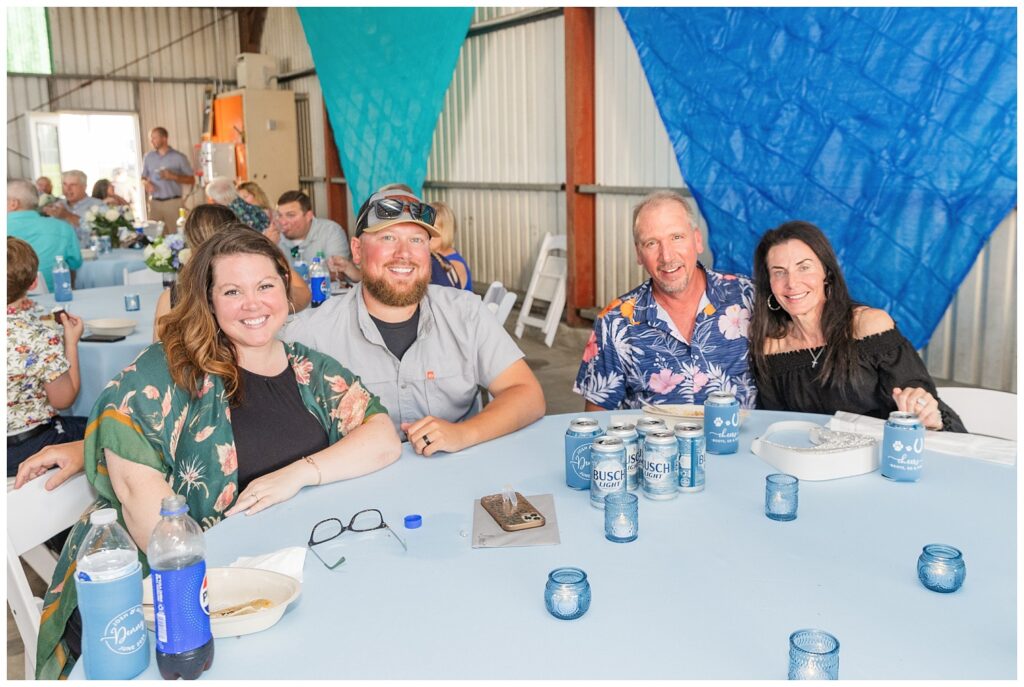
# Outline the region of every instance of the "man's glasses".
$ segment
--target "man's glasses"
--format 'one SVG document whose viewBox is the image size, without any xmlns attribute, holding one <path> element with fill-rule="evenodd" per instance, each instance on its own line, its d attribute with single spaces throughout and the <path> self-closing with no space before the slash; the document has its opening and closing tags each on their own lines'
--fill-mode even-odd
<svg viewBox="0 0 1024 687">
<path fill-rule="evenodd" d="M 345 562 L 344 555 L 332 565 L 322 558 L 315 547 L 337 538 L 347 531 L 357 533 L 364 533 L 384 529 L 398 540 L 398 541 L 406 552 L 407 547 L 404 541 L 384 522 L 382 514 L 378 509 L 365 509 L 354 514 L 346 527 L 339 518 L 327 518 L 314 525 L 306 545 L 328 569 L 333 570 Z"/>
<path fill-rule="evenodd" d="M 391 220 L 399 218 L 407 208 L 409 216 L 413 219 L 421 221 L 433 226 L 436 218 L 436 211 L 432 206 L 426 203 L 404 201 L 397 198 L 383 198 L 371 202 L 366 211 L 367 215 L 366 220 L 367 228 L 377 223 L 370 221 L 370 211 L 379 220 Z"/>
</svg>

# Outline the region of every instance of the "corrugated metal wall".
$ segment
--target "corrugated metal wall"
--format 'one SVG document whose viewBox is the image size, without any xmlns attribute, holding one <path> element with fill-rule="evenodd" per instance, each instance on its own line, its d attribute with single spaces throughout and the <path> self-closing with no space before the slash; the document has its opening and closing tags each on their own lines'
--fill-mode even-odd
<svg viewBox="0 0 1024 687">
<path fill-rule="evenodd" d="M 443 200 L 453 207 L 457 221 L 456 246 L 471 264 L 475 282 L 483 286 L 496 279 L 515 290 L 525 291 L 544 233 L 565 234 L 565 198 L 561 191 L 525 190 L 444 189 L 431 186 L 430 182 L 562 184 L 565 176 L 564 26 L 559 16 L 468 38 L 464 43 L 435 133 L 428 168 L 425 195 L 430 199 Z M 511 14 L 521 8 L 480 8 L 475 11 L 473 24 Z"/>
</svg>

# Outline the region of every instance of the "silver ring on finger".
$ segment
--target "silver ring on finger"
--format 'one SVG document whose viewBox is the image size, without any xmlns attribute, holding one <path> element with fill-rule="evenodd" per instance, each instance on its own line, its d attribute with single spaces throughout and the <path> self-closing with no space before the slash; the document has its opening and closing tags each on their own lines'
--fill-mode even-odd
<svg viewBox="0 0 1024 687">
<path fill-rule="evenodd" d="M 916 401 L 916 405 L 923 407 L 923 406 L 927 405 L 927 400 L 923 397 L 919 397 Z"/>
</svg>

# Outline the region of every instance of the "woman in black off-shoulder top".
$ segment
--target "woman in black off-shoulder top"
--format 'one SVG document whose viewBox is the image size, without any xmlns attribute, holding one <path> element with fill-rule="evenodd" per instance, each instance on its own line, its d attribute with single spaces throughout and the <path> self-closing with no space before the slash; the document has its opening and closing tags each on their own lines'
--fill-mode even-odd
<svg viewBox="0 0 1024 687">
<path fill-rule="evenodd" d="M 756 295 L 750 326 L 750 359 L 758 387 L 758 408 L 831 414 L 841 410 L 885 419 L 894 410 L 916 413 L 928 429 L 967 432 L 957 413 L 937 397 L 936 387 L 919 355 L 885 311 L 855 304 L 850 297 L 834 252 L 826 236 L 811 223 L 792 221 L 765 233 L 755 251 L 753 268 Z"/>
</svg>

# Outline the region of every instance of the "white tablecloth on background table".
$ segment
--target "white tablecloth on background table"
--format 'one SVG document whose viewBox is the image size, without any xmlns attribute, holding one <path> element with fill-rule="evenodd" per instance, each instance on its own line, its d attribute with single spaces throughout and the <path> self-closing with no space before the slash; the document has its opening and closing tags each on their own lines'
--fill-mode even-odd
<svg viewBox="0 0 1024 687">
<path fill-rule="evenodd" d="M 157 300 L 163 288 L 161 284 L 146 284 L 127 287 L 122 285 L 73 291 L 73 300 L 65 305 L 68 312 L 88 320 L 107 318 L 122 318 L 135 320 L 137 324 L 135 332 L 121 341 L 107 343 L 91 342 L 79 342 L 79 354 L 81 385 L 79 395 L 70 410 L 63 412 L 68 415 L 88 416 L 96 399 L 106 384 L 152 342 L 153 322 Z M 126 312 L 124 305 L 124 296 L 127 292 L 140 294 L 140 311 Z M 48 310 L 56 304 L 52 293 L 32 298 Z M 86 325 L 86 334 L 90 333 Z"/>
<path fill-rule="evenodd" d="M 129 272 L 146 269 L 142 249 L 114 249 L 109 253 L 100 255 L 94 260 L 85 260 L 80 268 L 76 271 L 75 282 L 75 289 L 89 289 L 120 285 L 124 284 L 123 271 L 127 268 Z"/>
<path fill-rule="evenodd" d="M 739 454 L 707 457 L 707 490 L 662 503 L 639 497 L 639 539 L 629 544 L 613 544 L 603 537 L 603 512 L 589 506 L 588 494 L 565 487 L 562 437 L 572 415 L 550 416 L 517 433 L 450 455 L 419 458 L 407 446 L 397 464 L 362 478 L 302 490 L 295 498 L 253 516 L 230 517 L 207 531 L 208 565 L 225 566 L 237 558 L 305 544 L 315 522 L 334 515 L 344 522 L 360 509 L 377 508 L 408 544 L 408 554 L 396 545 L 355 555 L 333 572 L 307 554 L 302 594 L 276 626 L 255 635 L 219 640 L 209 678 L 566 679 L 714 678 L 786 679 L 789 633 L 808 626 L 828 630 L 841 641 L 839 677 L 847 679 L 1013 679 L 1016 674 L 1016 467 L 926 452 L 924 475 L 919 483 L 893 483 L 875 474 L 800 485 L 798 519 L 783 524 L 764 517 L 764 477 L 775 470 L 748 452 L 751 440 L 778 419 L 805 419 L 824 424 L 829 416 L 754 411 L 741 429 Z M 561 539 L 558 546 L 472 549 L 470 537 L 474 498 L 499 491 L 508 483 L 525 495 L 553 493 Z M 592 608 L 577 621 L 557 621 L 544 610 L 543 591 L 548 571 L 566 565 L 585 569 L 592 586 Z M 962 549 L 968 569 L 963 589 L 949 596 L 930 592 L 916 578 L 916 561 L 923 545 L 935 542 L 949 543 Z M 424 517 L 421 529 L 404 530 L 403 517 L 416 512 Z M 155 659 L 141 677 L 158 680 Z M 604 426 L 611 413 L 596 413 Z M 72 675 L 83 676 L 81 661 Z"/>
</svg>

